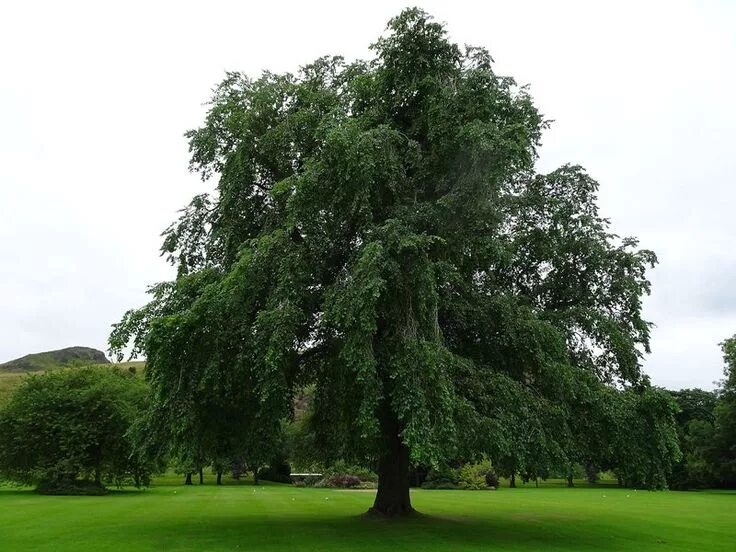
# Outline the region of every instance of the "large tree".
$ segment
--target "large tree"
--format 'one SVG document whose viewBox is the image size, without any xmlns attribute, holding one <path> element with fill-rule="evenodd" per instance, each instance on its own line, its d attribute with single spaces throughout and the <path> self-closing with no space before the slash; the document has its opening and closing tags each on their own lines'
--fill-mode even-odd
<svg viewBox="0 0 736 552">
<path fill-rule="evenodd" d="M 578 166 L 566 166 L 548 175 L 534 175 L 535 152 L 546 124 L 525 88 L 493 72 L 491 56 L 482 48 L 461 48 L 448 40 L 444 28 L 419 9 L 408 9 L 389 22 L 387 33 L 373 45 L 374 59 L 349 63 L 338 57 L 318 59 L 295 74 L 264 73 L 258 80 L 233 72 L 215 89 L 204 125 L 188 133 L 193 170 L 216 182 L 215 194 L 197 196 L 165 234 L 163 250 L 178 268 L 177 280 L 153 287 L 151 304 L 127 313 L 110 338 L 111 350 L 121 352 L 132 339 L 134 354 L 145 353 L 154 396 L 163 418 L 182 427 L 192 405 L 224 404 L 252 430 L 250 440 L 271 447 L 282 418 L 290 416 L 293 395 L 308 384 L 315 388 L 310 421 L 318 448 L 334 458 L 372 460 L 378 465 L 379 483 L 373 511 L 392 516 L 411 512 L 408 482 L 409 464 L 436 465 L 453 458 L 470 459 L 486 453 L 526 462 L 559 457 L 571 435 L 566 424 L 579 381 L 623 384 L 640 380 L 639 357 L 648 348 L 649 326 L 641 317 L 641 296 L 649 290 L 644 270 L 656 260 L 650 252 L 637 250 L 636 241 L 611 234 L 595 203 L 597 184 Z M 522 445 L 514 445 L 517 431 L 526 431 Z"/>
</svg>

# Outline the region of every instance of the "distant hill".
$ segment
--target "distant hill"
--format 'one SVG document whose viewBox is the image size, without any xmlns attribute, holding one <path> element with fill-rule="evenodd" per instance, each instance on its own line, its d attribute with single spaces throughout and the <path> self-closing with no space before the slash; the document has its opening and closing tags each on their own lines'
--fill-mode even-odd
<svg viewBox="0 0 736 552">
<path fill-rule="evenodd" d="M 72 347 L 59 350 L 27 355 L 20 358 L 0 365 L 0 406 L 6 403 L 11 394 L 29 374 L 35 374 L 46 371 L 60 369 L 73 369 L 78 367 L 91 366 L 102 368 L 108 368 L 113 367 L 131 372 L 140 377 L 144 377 L 145 361 L 126 362 L 113 364 L 106 358 L 103 352 L 92 348 L 82 347 Z"/>
<path fill-rule="evenodd" d="M 44 371 L 59 368 L 95 364 L 108 364 L 109 362 L 104 353 L 96 349 L 85 347 L 70 347 L 63 349 L 31 354 L 25 356 L 2 364 L 0 364 L 0 372 L 31 372 Z"/>
</svg>

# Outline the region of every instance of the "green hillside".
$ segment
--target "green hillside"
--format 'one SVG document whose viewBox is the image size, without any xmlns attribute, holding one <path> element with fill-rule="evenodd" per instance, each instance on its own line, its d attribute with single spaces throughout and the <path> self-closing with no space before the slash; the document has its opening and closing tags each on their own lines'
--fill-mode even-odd
<svg viewBox="0 0 736 552">
<path fill-rule="evenodd" d="M 85 347 L 71 347 L 57 350 L 31 354 L 0 364 L 0 372 L 28 372 L 45 371 L 62 367 L 67 367 L 94 364 L 107 364 L 109 361 L 103 352 L 96 349 Z"/>
<path fill-rule="evenodd" d="M 51 370 L 88 366 L 110 367 L 115 366 L 125 370 L 131 370 L 142 376 L 146 363 L 142 361 L 113 364 L 107 359 L 102 351 L 86 347 L 71 347 L 58 350 L 32 354 L 4 363 L 0 365 L 0 406 L 4 403 L 13 391 L 22 381 L 24 377 L 30 373 L 38 373 Z"/>
</svg>

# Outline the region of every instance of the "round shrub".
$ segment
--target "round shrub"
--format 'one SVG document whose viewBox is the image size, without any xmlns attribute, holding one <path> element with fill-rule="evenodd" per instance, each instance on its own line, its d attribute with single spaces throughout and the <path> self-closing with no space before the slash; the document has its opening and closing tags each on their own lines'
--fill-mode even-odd
<svg viewBox="0 0 736 552">
<path fill-rule="evenodd" d="M 132 430 L 140 413 L 146 409 L 147 389 L 146 383 L 127 372 L 106 368 L 77 368 L 28 376 L 11 396 L 9 401 L 0 411 L 0 474 L 9 480 L 25 484 L 35 484 L 41 492 L 60 494 L 99 494 L 104 484 L 147 483 L 153 464 L 135 445 Z"/>
<path fill-rule="evenodd" d="M 459 471 L 448 467 L 446 467 L 439 469 L 433 469 L 429 471 L 425 480 L 422 484 L 421 487 L 425 489 L 458 489 L 459 487 L 460 478 Z"/>
<path fill-rule="evenodd" d="M 464 464 L 459 471 L 459 484 L 460 488 L 470 490 L 481 490 L 487 488 L 486 481 L 487 464 L 485 467 L 481 464 Z"/>
</svg>

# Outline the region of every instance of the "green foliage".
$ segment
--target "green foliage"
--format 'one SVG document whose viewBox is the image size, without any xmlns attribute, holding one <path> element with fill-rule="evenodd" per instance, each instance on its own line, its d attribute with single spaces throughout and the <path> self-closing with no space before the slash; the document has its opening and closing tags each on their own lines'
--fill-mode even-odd
<svg viewBox="0 0 736 552">
<path fill-rule="evenodd" d="M 236 444 L 267 461 L 278 446 L 283 420 L 291 415 L 294 395 L 307 386 L 315 391 L 307 424 L 311 447 L 328 463 L 340 458 L 359 464 L 409 467 L 400 457 L 428 466 L 489 455 L 499 467 L 540 474 L 602 448 L 599 443 L 578 446 L 576 424 L 612 383 L 640 384 L 639 359 L 649 344 L 649 324 L 641 318 L 641 296 L 650 291 L 645 271 L 657 261 L 653 253 L 637 249 L 636 239 L 616 237 L 596 208 L 597 183 L 578 166 L 566 166 L 545 176 L 534 174 L 536 151 L 546 124 L 525 88 L 493 71 L 491 55 L 482 48 L 461 48 L 448 40 L 444 28 L 420 9 L 408 9 L 389 22 L 387 33 L 373 45 L 374 59 L 349 63 L 340 58 L 320 58 L 294 74 L 265 73 L 257 79 L 229 72 L 214 93 L 203 126 L 188 133 L 192 170 L 216 183 L 216 194 L 197 196 L 166 232 L 162 250 L 177 268 L 178 279 L 151 287 L 152 302 L 126 314 L 110 335 L 110 350 L 119 354 L 132 342 L 133 354 L 146 353 L 156 420 L 164 421 L 169 440 L 181 448 L 191 441 L 207 452 Z M 657 446 L 639 456 L 674 454 L 670 446 Z M 646 480 L 660 485 L 659 479 L 648 465 Z"/>
<path fill-rule="evenodd" d="M 15 389 L 22 383 L 28 372 L 18 372 L 14 371 L 8 372 L 4 372 L 0 371 L 0 406 L 6 403 Z M 135 375 L 142 377 L 145 366 L 145 362 L 139 361 L 134 362 L 125 362 L 116 364 L 115 367 L 126 370 Z M 68 369 L 63 366 L 53 363 L 45 366 L 47 370 Z M 88 364 L 85 366 L 100 367 L 109 367 L 109 364 Z"/>
<path fill-rule="evenodd" d="M 736 360 L 736 336 L 724 341 L 721 345 L 724 358 L 724 379 L 721 383 L 721 388 L 714 393 L 693 389 L 671 392 L 680 407 L 677 416 L 678 434 L 683 452 L 683 460 L 676 465 L 672 481 L 673 487 L 679 489 L 688 489 L 708 487 L 720 487 L 731 488 L 736 487 L 736 451 L 733 446 L 736 441 Z"/>
<path fill-rule="evenodd" d="M 719 395 L 719 399 L 714 411 L 714 425 L 710 447 L 705 445 L 707 436 L 701 437 L 701 446 L 705 449 L 704 454 L 710 462 L 719 486 L 736 487 L 736 336 L 724 341 L 721 345 L 725 362 L 724 377 Z"/>
<path fill-rule="evenodd" d="M 675 489 L 692 489 L 708 487 L 716 483 L 715 476 L 707 458 L 709 449 L 713 441 L 714 410 L 717 402 L 717 397 L 715 393 L 697 389 L 686 389 L 678 391 L 670 391 L 679 408 L 676 418 L 679 443 L 683 453 L 683 458 L 673 467 L 673 474 L 670 480 L 670 486 Z"/>
<path fill-rule="evenodd" d="M 498 483 L 497 478 L 490 468 L 488 461 L 474 463 L 464 463 L 458 468 L 452 468 L 447 466 L 431 470 L 422 484 L 421 487 L 425 489 L 450 489 L 481 490 L 488 489 L 490 486 L 497 487 Z M 488 481 L 495 482 L 495 485 L 489 485 Z"/>
<path fill-rule="evenodd" d="M 310 472 L 321 472 L 321 475 L 314 475 L 306 477 L 294 483 L 298 486 L 333 488 L 361 488 L 365 489 L 376 488 L 378 477 L 376 473 L 369 469 L 361 466 L 351 465 L 344 461 L 340 460 L 324 468 L 317 466 L 311 466 Z"/>
<path fill-rule="evenodd" d="M 9 401 L 0 411 L 0 472 L 6 479 L 28 484 L 39 484 L 42 489 L 63 489 L 84 480 L 92 481 L 98 486 L 102 483 L 122 484 L 126 483 L 147 484 L 152 469 L 151 460 L 134 452 L 133 427 L 138 416 L 146 408 L 147 390 L 145 383 L 126 372 L 107 368 L 83 368 L 57 371 L 27 377 L 12 395 Z"/>
<path fill-rule="evenodd" d="M 361 466 L 351 465 L 346 462 L 341 460 L 336 462 L 324 469 L 323 474 L 325 477 L 335 475 L 347 474 L 356 476 L 362 482 L 369 482 L 376 483 L 378 479 L 377 474 L 368 468 Z"/>
<path fill-rule="evenodd" d="M 68 480 L 44 480 L 40 482 L 36 488 L 36 492 L 43 495 L 80 496 L 101 496 L 107 494 L 107 489 L 100 483 L 92 481 L 74 481 Z"/>
<path fill-rule="evenodd" d="M 421 487 L 425 489 L 459 489 L 460 477 L 459 470 L 448 466 L 443 466 L 430 470 L 425 480 L 422 484 Z"/>
<path fill-rule="evenodd" d="M 679 446 L 674 416 L 677 411 L 677 405 L 667 391 L 647 386 L 631 388 L 619 394 L 621 399 L 616 402 L 616 430 L 614 446 L 615 456 L 614 461 L 615 471 L 622 482 L 627 486 L 654 489 L 667 488 L 667 481 L 672 471 L 672 467 L 682 456 Z"/>
<path fill-rule="evenodd" d="M 14 390 L 22 383 L 25 373 L 0 373 L 0 406 L 6 403 Z"/>
<path fill-rule="evenodd" d="M 460 488 L 468 490 L 480 490 L 487 489 L 486 475 L 489 470 L 488 462 L 484 463 L 479 463 L 475 464 L 467 463 L 460 468 L 458 474 Z"/>
<path fill-rule="evenodd" d="M 322 479 L 315 484 L 315 487 L 326 488 L 356 488 L 361 486 L 361 481 L 359 477 L 351 474 L 332 474 L 322 478 Z"/>
</svg>

